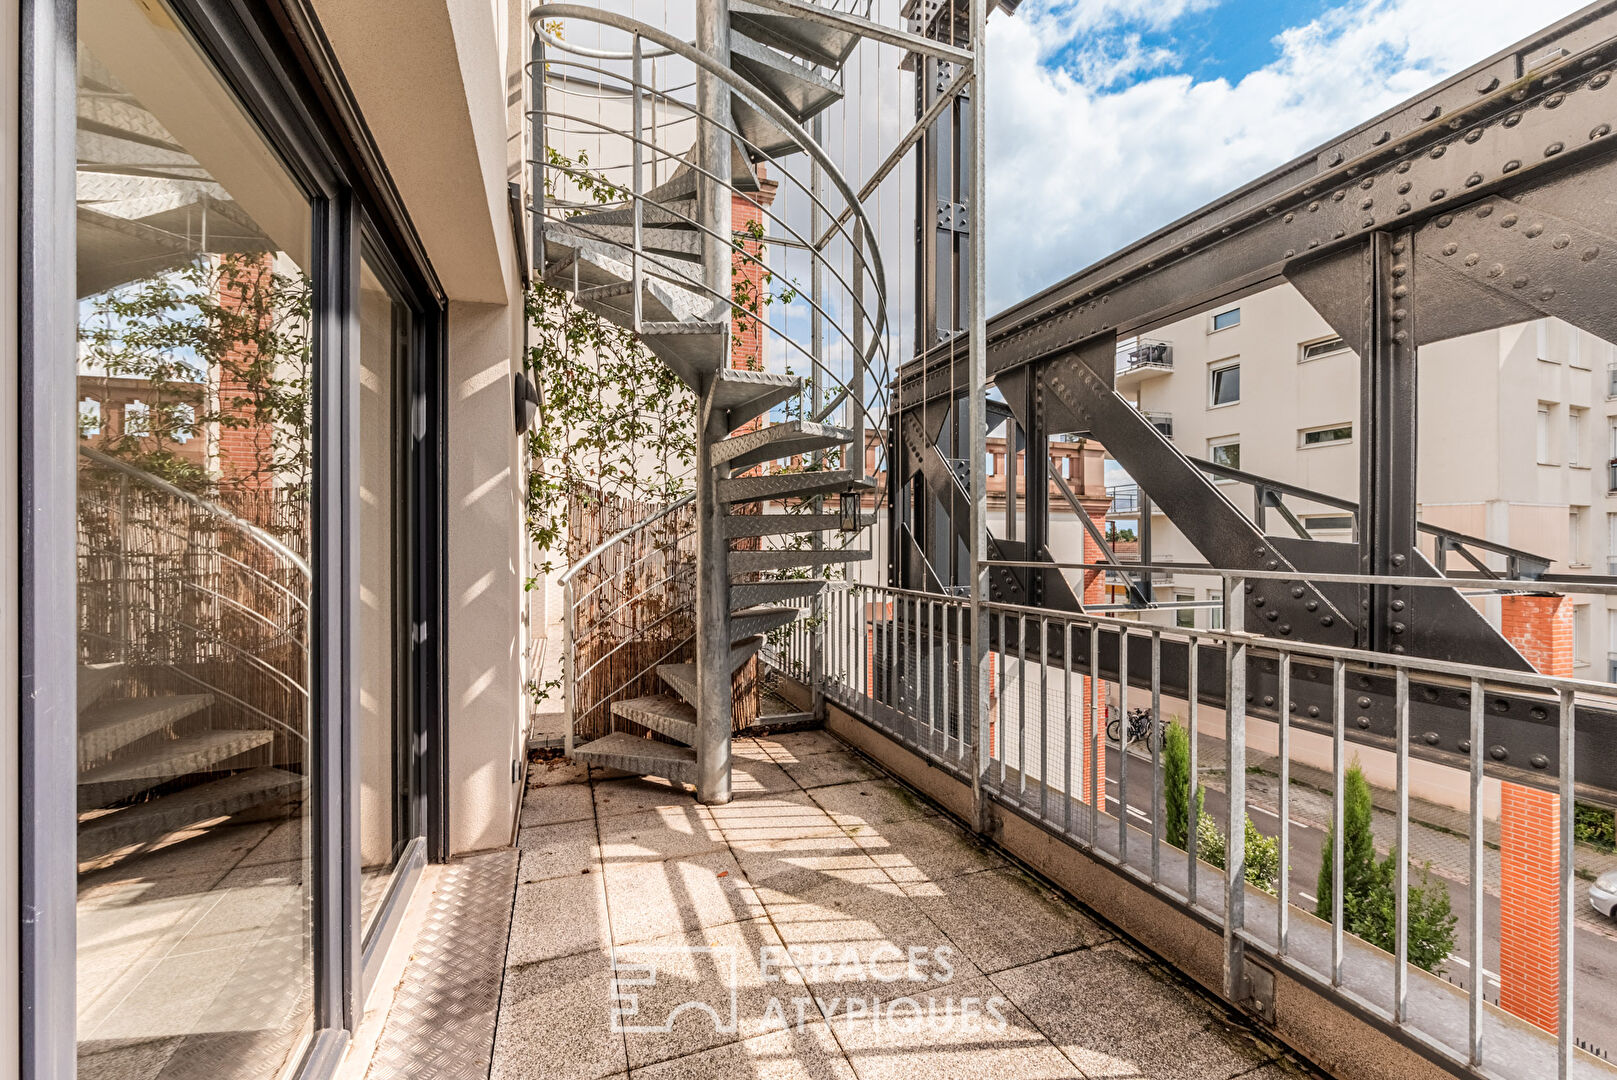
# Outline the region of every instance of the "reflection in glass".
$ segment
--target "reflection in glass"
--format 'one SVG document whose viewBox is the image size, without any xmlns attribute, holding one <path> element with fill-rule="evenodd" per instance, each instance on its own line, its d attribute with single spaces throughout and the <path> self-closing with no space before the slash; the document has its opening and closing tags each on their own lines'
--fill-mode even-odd
<svg viewBox="0 0 1617 1080">
<path fill-rule="evenodd" d="M 360 805 L 361 924 L 367 927 L 383 895 L 405 841 L 411 834 L 407 818 L 411 786 L 403 694 L 398 685 L 398 598 L 402 597 L 395 540 L 399 510 L 397 457 L 402 440 L 395 438 L 398 410 L 398 380 L 406 370 L 410 311 L 389 292 L 365 257 L 361 263 L 359 299 L 360 358 L 359 443 L 360 467 L 360 541 L 358 645 L 359 719 L 357 727 Z"/>
<path fill-rule="evenodd" d="M 79 728 L 78 1038 L 80 1075 L 129 1080 L 273 1076 L 295 1056 L 310 1030 L 312 1011 L 309 882 L 309 622 L 312 453 L 310 210 L 307 201 L 170 15 L 152 0 L 84 0 L 79 15 L 78 114 Z"/>
</svg>

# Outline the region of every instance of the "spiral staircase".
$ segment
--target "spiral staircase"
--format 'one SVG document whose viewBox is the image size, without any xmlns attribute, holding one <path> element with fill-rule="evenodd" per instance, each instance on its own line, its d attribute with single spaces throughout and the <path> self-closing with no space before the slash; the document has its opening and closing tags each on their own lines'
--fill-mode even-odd
<svg viewBox="0 0 1617 1080">
<path fill-rule="evenodd" d="M 885 390 L 885 306 L 880 259 L 856 195 L 804 126 L 843 97 L 836 77 L 861 39 L 857 31 L 740 0 L 729 0 L 726 34 L 709 28 L 704 49 L 622 16 L 574 5 L 548 5 L 534 10 L 535 145 L 549 150 L 579 129 L 622 137 L 628 145 L 607 190 L 621 197 L 606 204 L 558 196 L 578 174 L 549 152 L 535 162 L 534 246 L 538 273 L 589 311 L 631 332 L 696 393 L 699 405 L 697 519 L 712 522 L 705 539 L 698 525 L 695 594 L 696 661 L 656 665 L 664 692 L 609 701 L 612 730 L 570 750 L 576 761 L 694 785 L 704 803 L 729 799 L 730 677 L 764 646 L 766 635 L 797 621 L 829 585 L 824 569 L 870 558 L 856 537 L 875 520 L 859 513 L 872 486 L 865 473 L 865 434 L 869 412 Z M 733 322 L 741 310 L 730 287 L 730 271 L 748 257 L 728 213 L 735 202 L 753 206 L 812 257 L 845 295 L 837 306 L 820 294 L 808 299 L 852 359 L 833 372 L 823 356 L 788 340 L 821 375 L 819 400 L 793 418 L 770 423 L 771 410 L 804 399 L 811 381 L 800 376 L 737 368 L 732 363 Z M 613 130 L 568 105 L 569 76 L 618 81 L 630 100 L 631 130 Z M 814 225 L 805 237 L 770 212 L 760 196 L 766 166 L 770 182 L 797 184 L 812 205 Z M 656 86 L 655 59 L 695 68 L 696 101 Z M 630 45 L 615 51 L 574 45 L 561 26 L 592 27 Z M 682 120 L 694 118 L 694 141 L 660 139 L 656 105 Z M 837 243 L 852 257 L 834 261 L 826 250 Z M 621 720 L 662 738 L 616 729 Z M 741 551 L 731 541 L 770 538 Z M 798 178 L 804 158 L 810 161 L 810 183 Z M 699 679 L 704 665 L 725 675 Z"/>
</svg>

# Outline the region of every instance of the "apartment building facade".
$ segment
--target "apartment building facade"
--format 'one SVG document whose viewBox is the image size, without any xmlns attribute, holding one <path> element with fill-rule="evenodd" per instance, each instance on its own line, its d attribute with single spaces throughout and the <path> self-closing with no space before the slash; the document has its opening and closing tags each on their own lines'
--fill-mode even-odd
<svg viewBox="0 0 1617 1080">
<path fill-rule="evenodd" d="M 1616 346 L 1558 320 L 1542 319 L 1423 346 L 1419 358 L 1419 457 L 1417 488 L 1420 521 L 1541 556 L 1556 572 L 1606 574 L 1617 558 L 1617 423 Z M 1353 503 L 1358 494 L 1359 359 L 1289 284 L 1159 328 L 1121 349 L 1116 387 L 1188 456 Z M 1574 606 L 1575 670 L 1582 678 L 1617 679 L 1617 603 L 1598 597 L 1578 597 Z M 1337 505 L 1292 495 L 1281 500 L 1316 540 L 1353 540 L 1353 514 Z M 1155 562 L 1207 562 L 1159 511 L 1151 515 L 1150 551 Z M 1218 601 L 1218 583 L 1188 573 L 1174 575 L 1156 588 L 1159 601 Z M 1248 515 L 1256 513 L 1254 488 L 1238 480 L 1214 477 L 1222 492 Z M 1139 520 L 1132 486 L 1114 476 L 1119 495 L 1111 515 L 1127 528 Z M 1205 627 L 1217 622 L 1217 608 L 1183 608 L 1158 620 Z M 1272 535 L 1295 535 L 1283 516 L 1271 509 L 1264 524 Z M 1477 601 L 1496 626 L 1501 616 L 1497 599 Z M 1502 558 L 1489 556 L 1490 565 L 1503 570 Z"/>
<path fill-rule="evenodd" d="M 524 452 L 514 391 L 523 351 L 526 6 L 505 0 L 411 0 L 381 8 L 348 0 L 72 0 L 14 5 L 1 20 L 7 209 L 0 221 L 4 273 L 0 557 L 0 799 L 15 809 L 0 827 L 0 969 L 21 975 L 0 982 L 0 1077 L 329 1076 L 340 1066 L 427 862 L 510 843 L 521 790 Z"/>
</svg>

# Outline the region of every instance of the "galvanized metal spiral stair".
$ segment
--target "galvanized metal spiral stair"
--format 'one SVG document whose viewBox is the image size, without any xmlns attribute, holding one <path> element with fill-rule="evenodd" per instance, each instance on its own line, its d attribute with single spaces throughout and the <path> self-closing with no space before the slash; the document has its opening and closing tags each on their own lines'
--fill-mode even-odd
<svg viewBox="0 0 1617 1080">
<path fill-rule="evenodd" d="M 822 543 L 735 550 L 732 541 L 764 537 L 800 537 L 871 524 L 874 519 L 818 512 L 821 499 L 861 498 L 872 489 L 864 474 L 863 413 L 857 427 L 839 426 L 820 416 L 768 423 L 772 408 L 803 397 L 808 381 L 799 376 L 731 368 L 733 303 L 706 285 L 703 266 L 704 244 L 714 233 L 701 219 L 703 172 L 695 145 L 665 181 L 619 203 L 558 215 L 540 208 L 537 248 L 544 282 L 570 293 L 580 306 L 638 335 L 646 347 L 697 393 L 713 422 L 700 434 L 717 477 L 717 501 L 722 507 L 731 675 L 760 650 L 767 634 L 797 621 L 830 583 L 817 569 L 869 559 L 869 551 Z M 823 151 L 808 145 L 802 126 L 843 97 L 834 77 L 860 40 L 856 33 L 737 0 L 728 4 L 731 78 L 756 92 L 729 92 L 731 165 L 724 185 L 732 192 L 757 192 L 762 187 L 756 165 L 806 151 L 828 166 Z M 610 714 L 663 737 L 659 740 L 618 730 L 572 749 L 577 761 L 684 783 L 698 784 L 698 683 L 696 663 L 658 665 L 657 672 L 670 691 L 612 702 Z M 550 5 L 535 12 L 596 21 L 574 6 Z M 794 506 L 796 513 L 746 512 L 758 503 Z M 538 36 L 557 47 L 563 44 L 535 21 Z M 853 305 L 856 318 L 869 318 L 860 296 Z M 617 16 L 616 29 L 646 29 Z M 819 467 L 801 468 L 811 453 Z M 771 105 L 792 122 L 778 123 Z M 546 69 L 542 47 L 535 67 Z"/>
</svg>

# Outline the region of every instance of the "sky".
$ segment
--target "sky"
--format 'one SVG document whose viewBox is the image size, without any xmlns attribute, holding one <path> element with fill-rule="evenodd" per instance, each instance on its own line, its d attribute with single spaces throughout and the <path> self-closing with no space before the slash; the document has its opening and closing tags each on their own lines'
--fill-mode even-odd
<svg viewBox="0 0 1617 1080">
<path fill-rule="evenodd" d="M 1583 6 L 1575 0 L 1186 0 L 1023 0 L 1014 17 L 992 16 L 988 33 L 989 307 L 991 314 L 1070 274 Z"/>
</svg>

